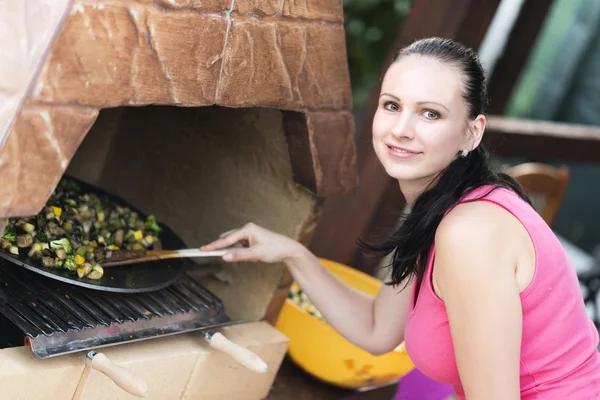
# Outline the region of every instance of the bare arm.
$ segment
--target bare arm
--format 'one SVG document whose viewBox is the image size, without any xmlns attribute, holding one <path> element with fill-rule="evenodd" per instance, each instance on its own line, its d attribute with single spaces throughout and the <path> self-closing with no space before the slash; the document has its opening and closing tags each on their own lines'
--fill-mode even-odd
<svg viewBox="0 0 600 400">
<path fill-rule="evenodd" d="M 309 250 L 303 249 L 304 255 L 287 263 L 292 275 L 327 321 L 343 336 L 358 346 L 373 354 L 383 354 L 392 350 L 403 341 L 405 321 L 408 313 L 411 289 L 410 285 L 395 288 L 387 285 L 383 285 L 375 298 L 358 291 L 352 288 L 328 271 Z"/>
<path fill-rule="evenodd" d="M 376 354 L 382 354 L 391 351 L 402 342 L 404 335 L 404 325 L 408 311 L 411 288 L 407 286 L 404 291 L 384 284 L 375 298 L 353 289 L 330 272 L 314 255 L 298 242 L 249 223 L 243 228 L 233 232 L 202 248 L 209 251 L 242 242 L 248 243 L 248 247 L 231 251 L 223 258 L 227 261 L 247 261 L 284 262 L 297 282 L 331 326 L 351 342 L 369 352 Z"/>
<path fill-rule="evenodd" d="M 522 316 L 521 303 L 515 275 L 516 261 L 510 246 L 506 244 L 510 234 L 511 216 L 505 211 L 494 205 L 480 202 L 461 205 L 451 212 L 441 223 L 436 234 L 436 253 L 434 279 L 439 287 L 440 294 L 446 306 L 459 375 L 468 400 L 507 400 L 520 398 L 520 351 L 522 331 Z"/>
</svg>

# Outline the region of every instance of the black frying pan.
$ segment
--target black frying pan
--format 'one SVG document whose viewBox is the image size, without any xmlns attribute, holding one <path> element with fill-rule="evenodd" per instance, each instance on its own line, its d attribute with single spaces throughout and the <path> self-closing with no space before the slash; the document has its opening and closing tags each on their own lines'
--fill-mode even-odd
<svg viewBox="0 0 600 400">
<path fill-rule="evenodd" d="M 0 249 L 0 257 L 4 258 L 11 262 L 43 276 L 79 286 L 102 291 L 128 293 L 145 292 L 154 291 L 169 286 L 177 281 L 184 271 L 184 259 L 177 259 L 163 260 L 117 267 L 106 268 L 101 279 L 94 280 L 85 278 L 79 278 L 76 274 L 64 269 L 45 268 L 26 256 L 20 256 L 14 255 L 5 250 Z M 120 198 L 79 180 L 65 176 L 65 178 L 70 179 L 78 183 L 83 191 L 106 197 L 116 204 L 128 207 L 132 210 L 137 212 L 140 217 L 144 219 L 148 216 Z M 171 230 L 164 224 L 158 223 L 163 230 L 160 235 L 161 242 L 164 249 L 180 249 L 186 247 L 184 242 Z"/>
</svg>

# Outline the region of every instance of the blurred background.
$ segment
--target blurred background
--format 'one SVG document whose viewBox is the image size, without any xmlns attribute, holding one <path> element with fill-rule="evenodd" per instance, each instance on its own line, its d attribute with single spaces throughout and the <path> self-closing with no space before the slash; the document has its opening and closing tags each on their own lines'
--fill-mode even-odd
<svg viewBox="0 0 600 400">
<path fill-rule="evenodd" d="M 429 36 L 449 36 L 478 50 L 488 76 L 491 101 L 489 115 L 500 118 L 489 125 L 487 143 L 497 165 L 513 165 L 529 162 L 542 162 L 549 165 L 568 167 L 569 180 L 556 215 L 552 221 L 552 228 L 564 239 L 589 255 L 596 253 L 600 242 L 600 177 L 599 159 L 600 116 L 600 3 L 596 0 L 528 0 L 474 1 L 460 0 L 451 2 L 419 0 L 344 0 L 345 23 L 349 67 L 353 92 L 360 181 L 358 193 L 347 198 L 329 200 L 311 247 L 318 255 L 347 264 L 369 273 L 375 273 L 379 261 L 362 254 L 355 243 L 356 237 L 378 237 L 397 222 L 395 217 L 405 206 L 398 189 L 386 179 L 376 165 L 370 146 L 370 127 L 380 80 L 394 51 L 418 38 Z"/>
<path fill-rule="evenodd" d="M 353 195 L 327 199 L 310 247 L 318 256 L 341 263 L 381 279 L 388 273 L 389 257 L 383 259 L 363 252 L 357 245 L 357 238 L 376 240 L 398 225 L 405 203 L 397 183 L 384 173 L 371 147 L 371 125 L 379 94 L 380 81 L 395 51 L 417 39 L 432 36 L 450 37 L 477 50 L 487 74 L 490 105 L 484 142 L 492 154 L 494 164 L 519 180 L 531 196 L 537 209 L 559 238 L 577 273 L 589 315 L 600 329 L 600 316 L 597 305 L 600 297 L 600 146 L 600 0 L 343 0 L 349 69 L 352 86 L 359 180 L 358 190 Z M 428 379 L 416 370 L 402 378 L 394 399 L 450 399 L 452 390 Z M 390 393 L 374 393 L 368 399 L 391 398 Z"/>
</svg>

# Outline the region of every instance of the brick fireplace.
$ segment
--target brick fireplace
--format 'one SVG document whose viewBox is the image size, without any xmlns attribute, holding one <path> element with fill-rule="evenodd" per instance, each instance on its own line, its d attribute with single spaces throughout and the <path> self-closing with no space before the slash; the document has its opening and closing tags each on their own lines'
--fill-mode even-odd
<svg viewBox="0 0 600 400">
<path fill-rule="evenodd" d="M 117 195 L 169 225 L 190 246 L 199 246 L 224 231 L 252 221 L 307 242 L 318 219 L 323 198 L 353 192 L 356 182 L 351 99 L 345 47 L 341 1 L 325 0 L 284 1 L 238 0 L 116 0 L 40 1 L 37 10 L 16 5 L 7 24 L 26 23 L 30 41 L 12 44 L 21 68 L 9 68 L 0 75 L 0 95 L 7 99 L 0 108 L 5 123 L 0 128 L 0 170 L 4 184 L 0 186 L 0 218 L 24 216 L 38 213 L 65 172 Z M 151 399 L 192 398 L 254 399 L 266 395 L 287 347 L 285 338 L 263 320 L 273 320 L 284 301 L 291 280 L 282 265 L 236 264 L 223 266 L 231 279 L 228 284 L 208 276 L 198 276 L 198 280 L 223 300 L 230 318 L 250 322 L 230 327 L 228 332 L 268 361 L 270 373 L 259 378 L 232 366 L 231 360 L 212 353 L 192 333 L 110 348 L 111 356 L 149 382 Z M 66 356 L 51 360 L 35 360 L 27 348 L 0 349 L 0 358 L 20 365 L 22 372 L 39 376 L 46 392 L 61 389 L 57 399 L 130 398 L 99 374 L 86 368 L 81 358 Z M 217 384 L 208 378 L 218 372 L 228 374 L 226 379 L 244 383 L 243 388 Z M 61 371 L 72 378 L 62 386 L 45 375 Z M 27 385 L 14 384 L 13 394 L 32 395 Z M 16 381 L 12 372 L 0 370 L 0 381 Z M 167 394 L 157 383 L 167 381 L 174 387 Z M 175 367 L 177 379 L 166 379 Z M 211 393 L 211 397 L 195 397 L 199 393 Z"/>
</svg>

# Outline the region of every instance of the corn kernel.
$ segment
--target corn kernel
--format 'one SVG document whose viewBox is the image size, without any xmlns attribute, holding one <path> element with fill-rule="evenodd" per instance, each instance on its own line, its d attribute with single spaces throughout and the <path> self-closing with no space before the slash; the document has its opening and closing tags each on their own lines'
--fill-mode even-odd
<svg viewBox="0 0 600 400">
<path fill-rule="evenodd" d="M 139 240 L 138 241 L 142 239 L 143 235 L 142 231 L 139 230 L 135 232 L 134 235 L 135 240 Z"/>
<path fill-rule="evenodd" d="M 77 265 L 81 265 L 85 262 L 85 258 L 81 256 L 78 254 L 77 256 L 76 254 L 75 261 Z"/>
<path fill-rule="evenodd" d="M 52 206 L 53 211 L 55 216 L 58 217 L 60 217 L 62 213 L 62 209 L 58 207 Z"/>
</svg>

